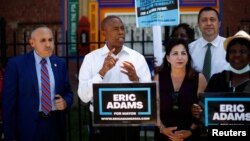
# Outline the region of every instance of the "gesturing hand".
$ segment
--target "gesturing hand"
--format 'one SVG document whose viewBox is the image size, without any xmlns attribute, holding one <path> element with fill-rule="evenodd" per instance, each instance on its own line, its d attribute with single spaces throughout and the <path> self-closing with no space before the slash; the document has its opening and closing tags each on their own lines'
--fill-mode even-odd
<svg viewBox="0 0 250 141">
<path fill-rule="evenodd" d="M 113 52 L 114 54 L 115 48 L 113 48 L 108 54 L 104 61 L 104 63 L 102 68 L 99 72 L 100 75 L 103 76 L 112 68 L 113 68 L 118 60 L 117 58 L 112 57 Z"/>
<path fill-rule="evenodd" d="M 122 68 L 121 72 L 127 75 L 130 81 L 139 81 L 139 79 L 136 73 L 136 71 L 132 63 L 128 62 L 129 61 L 124 61 L 122 66 L 120 67 Z"/>
</svg>

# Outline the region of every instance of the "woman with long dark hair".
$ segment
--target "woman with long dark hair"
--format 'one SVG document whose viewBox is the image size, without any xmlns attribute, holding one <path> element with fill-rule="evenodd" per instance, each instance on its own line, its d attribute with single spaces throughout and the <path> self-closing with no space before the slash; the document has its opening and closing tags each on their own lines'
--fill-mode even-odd
<svg viewBox="0 0 250 141">
<path fill-rule="evenodd" d="M 160 122 L 159 129 L 156 129 L 155 134 L 155 140 L 160 141 L 164 141 L 173 140 L 171 141 L 180 140 L 198 140 L 200 134 L 193 132 L 197 128 L 196 121 L 191 112 L 191 108 L 192 104 L 198 102 L 198 94 L 202 92 L 206 87 L 206 80 L 203 74 L 197 72 L 191 68 L 191 56 L 190 56 L 187 43 L 183 39 L 171 38 L 165 48 L 166 52 L 159 74 L 155 76 L 155 80 L 159 82 L 160 104 Z"/>
</svg>

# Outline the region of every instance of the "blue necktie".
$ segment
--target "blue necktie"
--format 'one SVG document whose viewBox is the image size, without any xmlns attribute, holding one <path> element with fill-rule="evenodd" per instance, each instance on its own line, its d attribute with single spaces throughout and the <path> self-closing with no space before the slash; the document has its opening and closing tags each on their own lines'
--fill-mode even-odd
<svg viewBox="0 0 250 141">
<path fill-rule="evenodd" d="M 48 70 L 46 66 L 47 61 L 44 59 L 42 59 L 41 62 L 41 88 L 42 92 L 41 97 L 41 109 L 44 113 L 44 114 L 48 115 L 49 113 L 52 109 L 51 95 L 50 86 L 50 80 Z"/>
<path fill-rule="evenodd" d="M 207 46 L 207 50 L 205 55 L 203 69 L 203 73 L 207 81 L 209 81 L 211 73 L 211 48 L 212 44 L 210 43 L 208 43 Z"/>
</svg>

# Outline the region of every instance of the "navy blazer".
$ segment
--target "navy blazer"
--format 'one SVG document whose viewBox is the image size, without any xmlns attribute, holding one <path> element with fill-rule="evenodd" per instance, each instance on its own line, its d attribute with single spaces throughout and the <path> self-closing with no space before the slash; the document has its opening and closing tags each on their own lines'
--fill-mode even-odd
<svg viewBox="0 0 250 141">
<path fill-rule="evenodd" d="M 32 141 L 34 134 L 36 130 L 36 126 L 38 118 L 39 106 L 39 101 L 38 82 L 35 64 L 34 51 L 29 52 L 29 53 L 12 58 L 8 62 L 5 73 L 4 77 L 3 90 L 3 120 L 4 136 L 6 140 L 10 140 L 15 139 L 26 141 Z M 69 77 L 65 61 L 53 55 L 50 58 L 51 66 L 53 71 L 55 82 L 55 90 L 56 94 L 60 94 L 67 103 L 67 109 L 69 109 L 73 102 L 73 93 L 70 86 L 69 81 Z M 60 111 L 60 114 L 63 118 L 65 114 L 65 111 Z"/>
</svg>

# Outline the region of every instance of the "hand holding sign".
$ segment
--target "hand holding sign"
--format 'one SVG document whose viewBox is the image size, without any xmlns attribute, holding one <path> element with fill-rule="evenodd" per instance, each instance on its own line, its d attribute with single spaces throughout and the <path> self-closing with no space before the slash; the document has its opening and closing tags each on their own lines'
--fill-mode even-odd
<svg viewBox="0 0 250 141">
<path fill-rule="evenodd" d="M 191 112 L 192 110 L 192 114 L 195 118 L 199 119 L 202 111 L 203 111 L 200 105 L 196 104 L 193 104 L 192 107 Z"/>
</svg>

